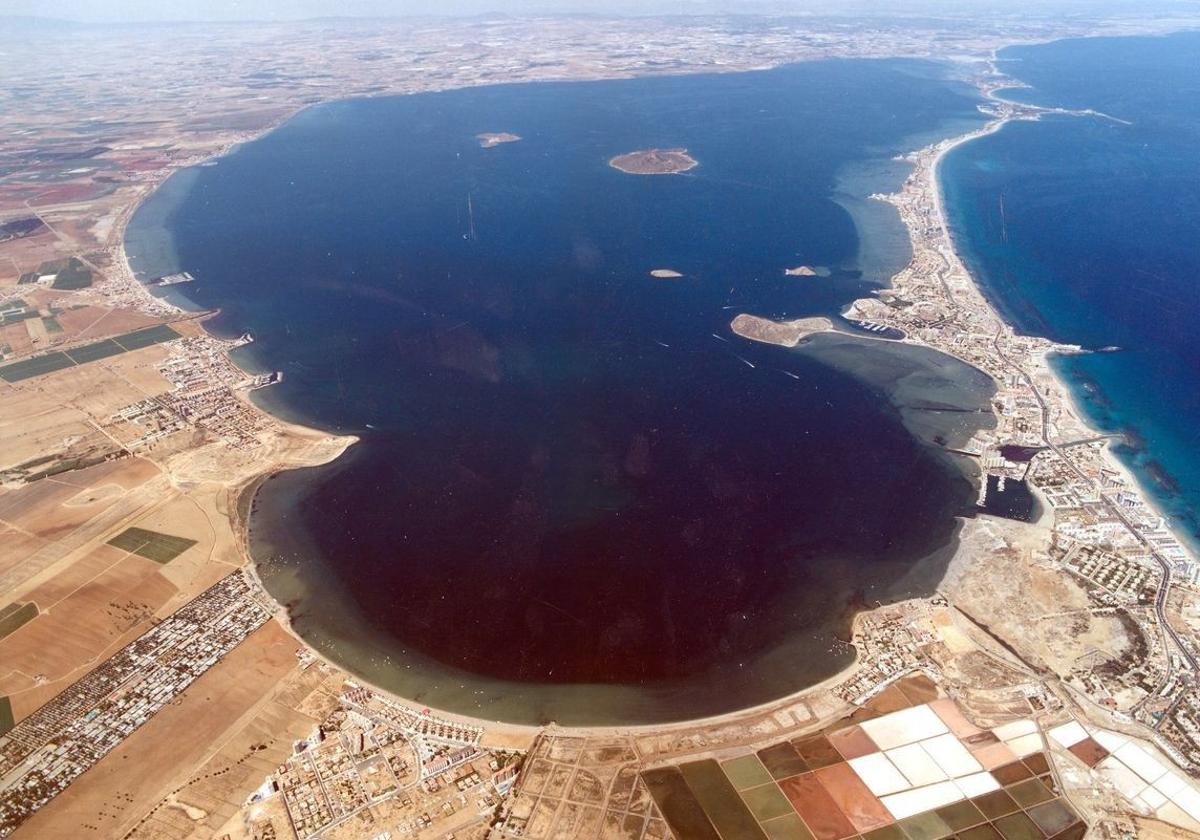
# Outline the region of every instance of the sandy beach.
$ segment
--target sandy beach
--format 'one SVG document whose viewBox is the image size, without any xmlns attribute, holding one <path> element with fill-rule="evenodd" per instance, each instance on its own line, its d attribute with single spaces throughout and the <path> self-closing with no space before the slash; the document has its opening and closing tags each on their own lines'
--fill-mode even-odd
<svg viewBox="0 0 1200 840">
<path fill-rule="evenodd" d="M 272 418 L 282 436 L 294 440 L 295 448 L 287 447 L 281 457 L 252 466 L 253 475 L 240 479 L 236 492 L 243 498 L 237 507 L 240 513 L 235 523 L 239 546 L 249 573 L 257 579 L 254 561 L 249 552 L 247 539 L 249 499 L 264 479 L 281 470 L 326 463 L 340 456 L 356 440 L 351 437 L 336 438 L 314 430 Z M 631 726 L 572 727 L 565 730 L 592 733 L 683 729 L 746 720 L 826 694 L 832 686 L 851 680 L 861 665 L 856 661 L 841 672 L 819 683 L 773 701 L 727 714 L 666 724 Z M 914 160 L 928 164 L 935 176 L 929 186 L 939 226 L 948 238 L 940 184 L 936 178 L 937 166 L 949 151 L 972 140 L 998 131 L 1015 117 L 1002 116 L 969 133 L 945 140 L 913 155 Z M 755 319 L 733 329 L 744 336 L 792 347 L 805 335 L 832 329 L 829 319 L 802 319 L 803 323 L 778 325 Z M 122 280 L 141 291 L 148 306 L 177 308 L 151 294 L 132 274 L 124 248 L 123 229 L 135 211 L 134 206 L 121 219 L 122 236 L 118 262 L 122 269 Z M 439 711 L 446 718 L 489 726 L 514 735 L 527 735 L 538 728 Z M 209 157 L 218 157 L 237 145 L 270 132 L 286 118 L 255 134 L 230 143 Z M 284 606 L 278 605 L 277 616 L 297 640 L 304 641 L 291 627 Z M 956 253 L 950 253 L 952 271 L 968 274 L 966 267 Z M 1108 458 L 1114 468 L 1132 482 L 1133 476 L 1110 452 Z M 927 343 L 910 336 L 902 341 L 946 352 L 946 348 Z M 373 686 L 382 694 L 409 705 L 424 705 Z M 975 359 L 950 353 L 968 364 L 977 366 Z M 770 326 L 771 338 L 760 337 L 758 333 Z M 309 647 L 313 654 L 337 667 L 331 660 Z M 920 234 L 909 224 L 909 234 L 915 241 Z M 999 326 L 1002 322 L 989 305 L 988 310 Z M 1003 102 L 988 90 L 984 96 L 998 102 Z M 1079 417 L 1078 408 L 1072 403 L 1069 409 L 1074 416 Z M 667 275 L 667 269 L 651 272 L 656 276 Z M 902 277 L 902 273 L 893 279 L 893 286 Z M 1002 329 L 1012 331 L 1007 324 Z"/>
</svg>

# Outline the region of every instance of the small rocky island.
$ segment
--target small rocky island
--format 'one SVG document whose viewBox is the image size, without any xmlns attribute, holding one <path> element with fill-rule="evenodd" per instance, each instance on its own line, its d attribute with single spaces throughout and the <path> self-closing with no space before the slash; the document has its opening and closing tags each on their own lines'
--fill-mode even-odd
<svg viewBox="0 0 1200 840">
<path fill-rule="evenodd" d="M 522 138 L 518 135 L 512 133 L 502 132 L 500 133 L 485 133 L 477 134 L 476 138 L 479 142 L 481 147 L 485 148 L 489 148 L 506 143 L 520 141 Z"/>
<path fill-rule="evenodd" d="M 795 347 L 804 339 L 816 333 L 833 331 L 833 323 L 829 318 L 818 316 L 803 318 L 787 321 L 775 321 L 744 313 L 734 318 L 730 325 L 732 331 L 739 336 L 758 342 L 773 344 L 785 347 Z"/>
<path fill-rule="evenodd" d="M 674 174 L 689 170 L 698 165 L 698 161 L 690 156 L 685 148 L 641 150 L 617 156 L 608 161 L 610 166 L 628 174 L 643 175 Z"/>
</svg>

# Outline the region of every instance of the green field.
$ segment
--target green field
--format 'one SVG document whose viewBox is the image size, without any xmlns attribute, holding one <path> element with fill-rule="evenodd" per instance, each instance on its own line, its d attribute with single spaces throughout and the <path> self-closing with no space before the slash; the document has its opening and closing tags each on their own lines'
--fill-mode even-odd
<svg viewBox="0 0 1200 840">
<path fill-rule="evenodd" d="M 73 256 L 64 260 L 58 260 L 51 264 L 45 264 L 39 269 L 44 273 L 56 273 L 55 279 L 52 283 L 52 288 L 60 290 L 72 290 L 85 288 L 91 285 L 92 279 L 92 272 L 78 259 Z"/>
<path fill-rule="evenodd" d="M 42 375 L 58 370 L 73 366 L 75 363 L 61 352 L 55 352 L 6 365 L 0 368 L 0 378 L 10 382 L 14 382 Z"/>
<path fill-rule="evenodd" d="M 127 529 L 107 543 L 118 548 L 162 564 L 168 563 L 197 542 L 197 541 L 134 527 Z"/>
<path fill-rule="evenodd" d="M 179 333 L 165 323 L 133 331 L 111 339 L 127 351 L 134 350 L 171 340 L 179 337 Z"/>
<path fill-rule="evenodd" d="M 30 473 L 24 477 L 24 481 L 28 483 L 63 473 L 87 468 L 104 462 L 106 458 L 102 456 L 68 458 L 61 460 L 57 460 L 45 469 L 34 473 Z"/>
<path fill-rule="evenodd" d="M 106 339 L 63 352 L 72 362 L 78 365 L 121 354 L 125 352 L 125 348 L 112 339 Z"/>
<path fill-rule="evenodd" d="M 15 724 L 10 701 L 8 696 L 0 696 L 0 736 L 2 736 L 13 728 Z"/>
<path fill-rule="evenodd" d="M 52 274 L 56 276 L 51 284 L 51 288 L 59 290 L 74 290 L 88 287 L 92 284 L 93 273 L 82 261 L 75 257 L 70 257 L 43 262 L 36 271 L 24 273 L 19 278 L 19 284 L 25 284 L 36 283 L 40 277 Z"/>
<path fill-rule="evenodd" d="M 14 603 L 0 609 L 0 639 L 4 638 L 38 615 L 38 607 L 33 603 L 18 604 Z"/>
<path fill-rule="evenodd" d="M 6 315 L 0 319 L 0 326 L 16 323 L 38 316 L 37 310 L 26 309 L 24 311 L 13 314 Z"/>
<path fill-rule="evenodd" d="M 168 325 L 160 324 L 64 351 L 51 353 L 0 366 L 0 379 L 10 382 L 17 382 L 69 367 L 83 364 L 178 338 L 180 334 Z"/>
</svg>

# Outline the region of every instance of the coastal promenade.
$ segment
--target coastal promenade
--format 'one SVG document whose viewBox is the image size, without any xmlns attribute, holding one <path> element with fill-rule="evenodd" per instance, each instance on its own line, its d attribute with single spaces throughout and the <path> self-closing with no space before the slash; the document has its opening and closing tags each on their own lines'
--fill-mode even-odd
<svg viewBox="0 0 1200 840">
<path fill-rule="evenodd" d="M 843 313 L 848 317 L 867 319 L 903 331 L 905 340 L 945 352 L 987 372 L 999 386 L 994 402 L 1000 421 L 995 429 L 980 433 L 966 449 L 979 456 L 986 472 L 1009 480 L 1027 480 L 1048 506 L 1053 530 L 1052 555 L 1062 559 L 1076 545 L 1111 543 L 1115 560 L 1153 569 L 1158 572 L 1152 607 L 1142 630 L 1161 639 L 1163 652 L 1148 676 L 1153 688 L 1124 711 L 1159 734 L 1164 746 L 1183 754 L 1199 756 L 1190 719 L 1177 721 L 1160 710 L 1189 707 L 1199 664 L 1192 644 L 1174 625 L 1167 611 L 1173 584 L 1178 577 L 1194 583 L 1197 572 L 1196 560 L 1108 448 L 1109 437 L 1089 427 L 1046 360 L 1054 353 L 1082 353 L 1079 347 L 1059 345 L 1036 336 L 1020 335 L 999 316 L 957 254 L 944 210 L 938 170 L 944 155 L 961 144 L 1000 130 L 1012 120 L 1036 120 L 1048 113 L 1091 119 L 1114 119 L 1098 112 L 1038 108 L 1003 100 L 996 92 L 1015 84 L 993 72 L 979 83 L 991 120 L 979 130 L 929 146 L 906 157 L 914 169 L 898 194 L 873 196 L 895 205 L 909 231 L 913 254 L 911 262 L 878 297 L 858 300 Z M 1037 448 L 1031 459 L 1008 460 L 1000 450 L 1011 446 Z"/>
</svg>

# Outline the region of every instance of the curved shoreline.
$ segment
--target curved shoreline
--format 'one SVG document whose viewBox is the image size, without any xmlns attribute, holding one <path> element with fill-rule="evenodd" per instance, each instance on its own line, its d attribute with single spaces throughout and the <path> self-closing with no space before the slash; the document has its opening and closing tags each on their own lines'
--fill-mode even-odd
<svg viewBox="0 0 1200 840">
<path fill-rule="evenodd" d="M 276 606 L 274 615 L 293 637 L 315 657 L 386 696 L 411 706 L 424 707 L 427 703 L 404 697 L 370 682 L 308 643 L 293 627 L 287 607 L 276 600 L 262 584 L 256 561 L 249 551 L 250 509 L 258 489 L 273 476 L 291 470 L 328 463 L 340 456 L 355 441 L 351 440 L 333 457 L 308 463 L 273 464 L 236 488 L 235 520 L 233 524 L 244 570 L 267 594 Z M 558 731 L 599 732 L 658 731 L 728 722 L 761 715 L 826 693 L 829 688 L 852 678 L 862 666 L 857 649 L 850 664 L 816 683 L 749 707 L 702 717 L 650 723 L 554 726 Z M 154 303 L 179 309 L 168 301 L 154 295 L 136 279 L 128 262 L 125 250 L 125 228 L 137 210 L 166 182 L 166 177 L 145 194 L 128 213 L 121 228 L 120 251 L 128 282 L 136 284 Z M 184 167 L 181 171 L 224 156 L 243 144 L 266 136 L 313 105 L 309 104 L 280 119 L 260 132 L 228 143 L 215 152 Z M 453 719 L 494 727 L 509 727 L 511 731 L 538 731 L 544 726 L 492 720 L 437 708 L 437 713 Z M 930 554 L 914 561 L 913 568 L 917 568 L 933 557 L 944 556 L 952 544 L 954 556 L 962 545 L 958 537 L 962 524 L 961 517 L 954 517 L 958 520 L 951 541 L 934 549 Z M 323 435 L 324 431 L 289 422 L 254 404 L 249 403 L 284 429 Z M 872 611 L 848 606 L 852 613 L 848 629 L 852 635 L 856 633 L 863 616 Z M 905 603 L 913 598 L 899 598 L 881 606 Z M 936 587 L 926 597 L 935 595 Z"/>
<path fill-rule="evenodd" d="M 559 731 L 581 732 L 618 732 L 660 731 L 736 721 L 780 709 L 825 692 L 831 687 L 852 678 L 862 665 L 856 650 L 854 661 L 845 668 L 816 684 L 767 702 L 732 712 L 665 723 L 556 727 Z M 234 522 L 239 548 L 243 555 L 244 571 L 258 581 L 257 567 L 248 547 L 249 510 L 257 489 L 274 474 L 303 465 L 275 465 L 238 487 L 237 518 Z M 940 224 L 949 234 L 943 206 L 941 181 L 938 177 L 938 166 L 947 152 L 971 140 L 999 130 L 1013 118 L 1001 117 L 979 129 L 938 144 L 932 167 L 935 204 Z M 128 264 L 124 241 L 125 228 L 137 209 L 163 182 L 151 189 L 123 216 L 120 228 L 120 264 L 129 282 L 137 284 L 146 295 L 162 306 L 172 306 L 168 302 L 153 295 L 138 282 Z M 438 714 L 451 718 L 525 733 L 542 730 L 542 726 L 509 723 L 439 710 Z M 276 616 L 291 635 L 315 656 L 343 672 L 350 672 L 311 646 L 292 628 L 286 608 L 277 603 Z M 974 362 L 907 336 L 898 341 L 932 349 L 957 358 L 976 368 Z M 306 105 L 255 135 L 252 139 L 264 136 L 310 106 Z M 290 427 L 320 434 L 320 431 L 290 424 L 256 406 L 284 428 Z M 373 685 L 381 694 L 410 705 L 423 705 Z M 229 144 L 206 159 L 222 156 L 248 139 L 244 139 Z M 1106 455 L 1126 477 L 1128 472 L 1109 450 L 1111 444 L 1105 447 Z M 869 610 L 856 611 L 852 621 L 852 628 L 856 628 Z M 966 271 L 956 251 L 952 255 L 962 269 Z M 986 98 L 1002 101 L 990 92 L 985 92 Z M 355 680 L 371 686 L 368 681 L 351 674 Z M 897 275 L 890 278 L 889 289 L 895 285 Z M 910 229 L 909 234 L 915 236 L 915 231 Z M 967 272 L 974 283 L 974 277 Z"/>
<path fill-rule="evenodd" d="M 1017 118 L 1000 118 L 985 130 L 957 139 L 938 153 L 933 164 L 935 187 L 934 199 L 938 220 L 951 244 L 955 246 L 955 239 L 945 212 L 945 195 L 939 169 L 947 153 L 972 140 L 995 133 Z M 1103 443 L 1104 456 L 1109 465 L 1140 493 L 1145 504 L 1170 526 L 1173 522 L 1162 510 L 1158 501 L 1132 468 L 1126 465 L 1113 450 L 1121 441 L 1110 438 Z M 1082 426 L 1098 435 L 1104 434 L 1106 430 L 1095 425 L 1090 421 L 1077 393 L 1054 369 L 1047 361 L 1043 359 L 1043 364 L 1059 387 L 1071 413 Z M 1064 109 L 1030 105 L 998 95 L 1003 91 L 1032 89 L 1033 86 L 1012 77 L 1002 76 L 1005 81 L 1002 85 L 985 92 L 985 98 L 1002 104 L 1025 108 L 1032 108 L 1044 113 L 1072 113 Z M 998 321 L 1013 334 L 1024 334 L 1002 317 L 992 303 L 990 293 L 961 258 L 955 247 L 952 254 L 960 267 L 970 278 Z M 1086 351 L 1075 345 L 1056 345 L 1045 356 L 1071 355 Z M 1115 119 L 1099 112 L 1089 112 L 1080 116 Z M 992 53 L 991 66 L 996 71 L 997 50 Z"/>
<path fill-rule="evenodd" d="M 1141 474 L 1131 457 L 1129 464 L 1114 450 L 1123 444 L 1127 428 L 1119 423 L 1107 427 L 1099 424 L 1087 403 L 1089 398 L 1063 377 L 1047 359 L 1045 366 L 1059 387 L 1071 413 L 1084 428 L 1098 435 L 1112 435 L 1103 444 L 1105 458 L 1111 468 L 1120 474 L 1124 481 L 1139 492 L 1146 506 L 1165 522 L 1173 535 L 1194 555 L 1200 550 L 1200 536 L 1185 528 L 1177 528 L 1176 523 L 1156 493 L 1153 476 Z M 1031 108 L 1043 113 L 1064 114 L 1086 118 L 1095 118 L 1124 123 L 1122 119 L 1095 110 L 1073 111 L 1064 108 L 1032 105 L 1002 96 L 1005 91 L 1034 90 L 1033 86 L 1013 77 L 1003 76 L 1004 82 L 986 93 L 987 98 L 996 102 L 1020 108 Z M 974 272 L 962 261 L 963 267 L 1000 321 L 1016 335 L 1037 335 L 1021 330 L 1002 316 L 998 305 L 993 303 L 993 292 L 975 278 Z M 939 177 L 936 198 L 939 213 L 952 245 L 955 237 L 943 210 L 944 193 Z M 1046 355 L 1061 357 L 1101 351 L 1070 345 L 1059 345 L 1061 349 Z M 937 157 L 939 166 L 944 156 L 963 144 L 957 143 Z M 1006 120 L 989 133 L 994 133 L 1013 120 Z M 1131 448 L 1132 452 L 1146 452 L 1150 450 Z M 998 60 L 993 50 L 993 68 Z"/>
<path fill-rule="evenodd" d="M 949 152 L 972 140 L 998 132 L 1008 123 L 1020 120 L 1038 121 L 1042 114 L 1058 114 L 1079 117 L 1118 120 L 1114 117 L 1090 109 L 1078 111 L 1057 107 L 1036 106 L 1005 98 L 997 94 L 1003 90 L 1028 89 L 1032 86 L 1001 73 L 997 68 L 998 49 L 992 51 L 990 67 L 997 80 L 996 86 L 981 90 L 987 100 L 1032 112 L 1032 116 L 1002 115 L 980 130 L 943 143 L 933 158 L 931 169 L 936 220 L 950 246 L 949 256 L 958 270 L 968 278 L 993 317 L 1010 336 L 1025 335 L 1039 339 L 1045 347 L 1035 357 L 1037 365 L 1057 387 L 1057 398 L 1063 401 L 1066 412 L 1081 428 L 1100 437 L 1106 431 L 1094 425 L 1081 405 L 1079 396 L 1049 362 L 1050 357 L 1086 352 L 1076 345 L 1063 345 L 1022 332 L 1000 315 L 985 286 L 961 257 L 946 215 L 944 186 L 939 173 L 942 162 Z M 1172 520 L 1165 515 L 1159 502 L 1132 468 L 1126 465 L 1113 449 L 1119 441 L 1108 438 L 1101 443 L 1100 456 L 1105 466 L 1119 475 L 1126 484 L 1138 493 L 1144 506 L 1165 524 L 1167 531 L 1185 551 L 1192 553 L 1192 542 L 1178 537 Z M 1171 585 L 1171 576 L 1165 567 L 1159 598 L 1164 603 Z M 1175 639 L 1175 631 L 1164 621 L 1160 632 Z M 1047 504 L 1043 518 L 1053 517 L 1053 512 Z M 1040 488 L 1030 481 L 1031 490 L 1040 496 Z M 1176 640 L 1185 657 L 1191 657 L 1186 648 Z"/>
<path fill-rule="evenodd" d="M 624 173 L 642 176 L 681 174 L 699 166 L 699 161 L 688 154 L 686 148 L 678 147 L 676 148 L 656 148 L 639 150 L 615 156 L 607 162 L 610 167 Z"/>
</svg>

